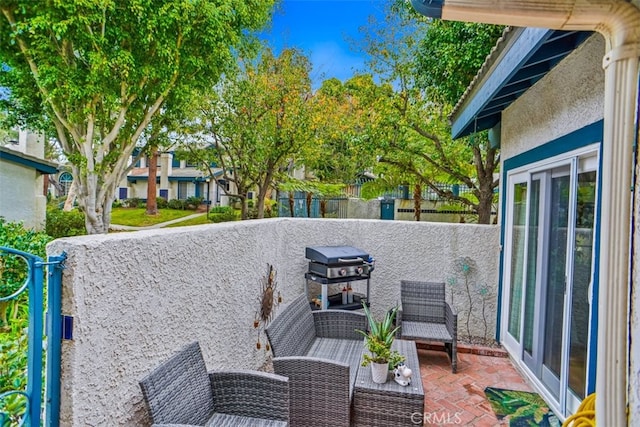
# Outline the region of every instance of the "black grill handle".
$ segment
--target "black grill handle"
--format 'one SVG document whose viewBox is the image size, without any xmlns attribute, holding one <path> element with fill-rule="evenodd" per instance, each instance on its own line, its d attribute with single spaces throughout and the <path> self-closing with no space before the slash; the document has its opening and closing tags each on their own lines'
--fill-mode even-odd
<svg viewBox="0 0 640 427">
<path fill-rule="evenodd" d="M 357 258 L 348 259 L 338 258 L 338 262 L 341 263 L 345 263 L 357 261 L 364 262 L 364 261 L 361 257 L 357 257 Z"/>
</svg>

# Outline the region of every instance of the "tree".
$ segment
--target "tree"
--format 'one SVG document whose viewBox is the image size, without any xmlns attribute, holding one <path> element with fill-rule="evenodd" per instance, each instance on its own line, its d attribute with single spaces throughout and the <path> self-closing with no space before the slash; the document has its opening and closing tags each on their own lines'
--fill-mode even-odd
<svg viewBox="0 0 640 427">
<path fill-rule="evenodd" d="M 414 184 L 426 186 L 443 198 L 469 207 L 478 213 L 478 223 L 489 223 L 494 191 L 499 182 L 493 179 L 493 174 L 499 163 L 498 151 L 489 145 L 485 135 L 477 135 L 462 141 L 452 141 L 446 117 L 451 110 L 451 100 L 462 93 L 454 93 L 452 88 L 466 88 L 468 75 L 460 77 L 452 70 L 450 75 L 439 73 L 420 60 L 419 52 L 425 51 L 425 44 L 432 44 L 430 53 L 432 61 L 437 62 L 442 58 L 452 58 L 447 64 L 466 64 L 469 57 L 484 58 L 495 42 L 497 30 L 493 32 L 491 37 L 474 38 L 469 35 L 474 31 L 484 34 L 485 28 L 478 26 L 464 34 L 464 49 L 459 48 L 457 38 L 451 37 L 455 42 L 448 45 L 435 40 L 441 28 L 432 22 L 425 22 L 402 13 L 389 13 L 383 26 L 374 21 L 370 22 L 370 32 L 365 38 L 364 47 L 370 58 L 369 63 L 371 70 L 381 82 L 378 96 L 369 99 L 372 110 L 377 114 L 374 139 L 379 153 L 378 173 L 397 174 L 404 179 L 408 174 L 414 177 Z M 454 194 L 451 190 L 443 190 L 437 184 L 442 182 L 463 183 L 471 190 L 472 196 Z M 452 79 L 436 87 L 439 79 Z"/>
<path fill-rule="evenodd" d="M 71 163 L 73 177 L 78 189 L 78 201 L 85 214 L 88 233 L 107 233 L 110 221 L 111 207 L 119 183 L 132 165 L 129 159 L 146 128 L 171 94 L 178 97 L 193 90 L 210 88 L 234 60 L 233 53 L 247 45 L 247 30 L 260 29 L 269 15 L 275 0 L 168 0 L 161 3 L 143 0 L 75 0 L 39 2 L 16 0 L 1 2 L 0 39 L 0 85 L 10 88 L 9 100 L 2 100 L 18 120 L 30 127 L 53 126 L 64 153 Z"/>
<path fill-rule="evenodd" d="M 196 122 L 202 124 L 199 134 L 214 141 L 208 148 L 193 149 L 194 144 L 188 145 L 196 158 L 207 169 L 212 162 L 222 168 L 225 180 L 233 183 L 235 188 L 230 195 L 241 200 L 243 220 L 247 218 L 247 192 L 257 188 L 256 202 L 258 218 L 264 218 L 264 201 L 280 175 L 285 173 L 300 147 L 309 142 L 308 110 L 311 87 L 309 75 L 310 67 L 308 59 L 296 49 L 285 49 L 276 57 L 269 48 L 264 48 L 257 59 L 243 60 L 236 74 L 228 73 L 217 89 L 204 100 L 200 115 Z"/>
</svg>

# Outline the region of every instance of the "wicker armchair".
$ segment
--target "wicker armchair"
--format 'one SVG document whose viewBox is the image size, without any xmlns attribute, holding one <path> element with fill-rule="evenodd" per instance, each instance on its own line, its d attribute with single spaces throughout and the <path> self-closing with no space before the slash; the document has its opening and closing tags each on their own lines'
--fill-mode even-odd
<svg viewBox="0 0 640 427">
<path fill-rule="evenodd" d="M 457 372 L 457 316 L 445 299 L 445 283 L 438 283 L 401 280 L 401 307 L 397 314 L 396 321 L 401 328 L 399 332 L 401 338 L 411 340 L 422 340 L 443 342 L 450 358 L 453 373 Z"/>
<path fill-rule="evenodd" d="M 288 377 L 290 386 L 290 422 L 292 427 L 349 427 L 351 406 L 356 375 L 360 364 L 364 338 L 355 329 L 367 330 L 366 317 L 361 313 L 339 310 L 312 311 L 305 294 L 290 302 L 269 325 L 266 331 L 274 357 L 273 364 L 275 373 Z"/>
<path fill-rule="evenodd" d="M 289 384 L 287 378 L 269 373 L 253 371 L 224 371 L 207 373 L 206 367 L 198 341 L 186 346 L 140 381 L 141 389 L 155 427 L 176 425 L 187 426 L 237 426 L 280 427 L 289 425 Z"/>
</svg>

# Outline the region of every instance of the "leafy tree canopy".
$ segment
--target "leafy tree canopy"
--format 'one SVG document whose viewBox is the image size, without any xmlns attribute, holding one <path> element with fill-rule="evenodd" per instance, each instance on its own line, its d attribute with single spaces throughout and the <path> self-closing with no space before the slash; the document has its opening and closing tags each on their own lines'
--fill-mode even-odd
<svg viewBox="0 0 640 427">
<path fill-rule="evenodd" d="M 178 100 L 196 90 L 210 88 L 234 61 L 234 52 L 248 46 L 247 30 L 257 30 L 267 21 L 274 0 L 87 0 L 54 0 L 46 1 L 14 0 L 0 2 L 0 61 L 5 65 L 0 71 L 0 85 L 10 88 L 9 99 L 1 101 L 12 113 L 14 121 L 30 128 L 52 126 L 67 158 L 71 161 L 74 180 L 79 185 L 78 200 L 86 215 L 88 233 L 103 233 L 108 231 L 111 205 L 118 185 L 131 165 L 129 159 L 141 135 L 158 112 L 181 104 Z"/>
<path fill-rule="evenodd" d="M 424 37 L 420 42 L 415 59 L 418 85 L 427 90 L 429 98 L 437 102 L 455 105 L 475 76 L 503 31 L 503 27 L 490 25 L 438 20 L 432 20 L 429 25 Z"/>
</svg>

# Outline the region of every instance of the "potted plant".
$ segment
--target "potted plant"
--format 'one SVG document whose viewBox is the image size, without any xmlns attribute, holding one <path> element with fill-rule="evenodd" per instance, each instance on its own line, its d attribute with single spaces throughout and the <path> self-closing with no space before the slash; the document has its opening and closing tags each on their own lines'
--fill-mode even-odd
<svg viewBox="0 0 640 427">
<path fill-rule="evenodd" d="M 376 383 L 382 383 L 386 382 L 389 371 L 394 368 L 406 358 L 391 348 L 395 335 L 399 328 L 394 326 L 394 322 L 398 306 L 386 313 L 385 318 L 381 321 L 376 321 L 373 317 L 367 305 L 363 302 L 363 308 L 369 324 L 369 332 L 358 330 L 365 338 L 365 344 L 370 353 L 364 353 L 362 366 L 367 366 L 371 364 L 372 379 Z"/>
</svg>

